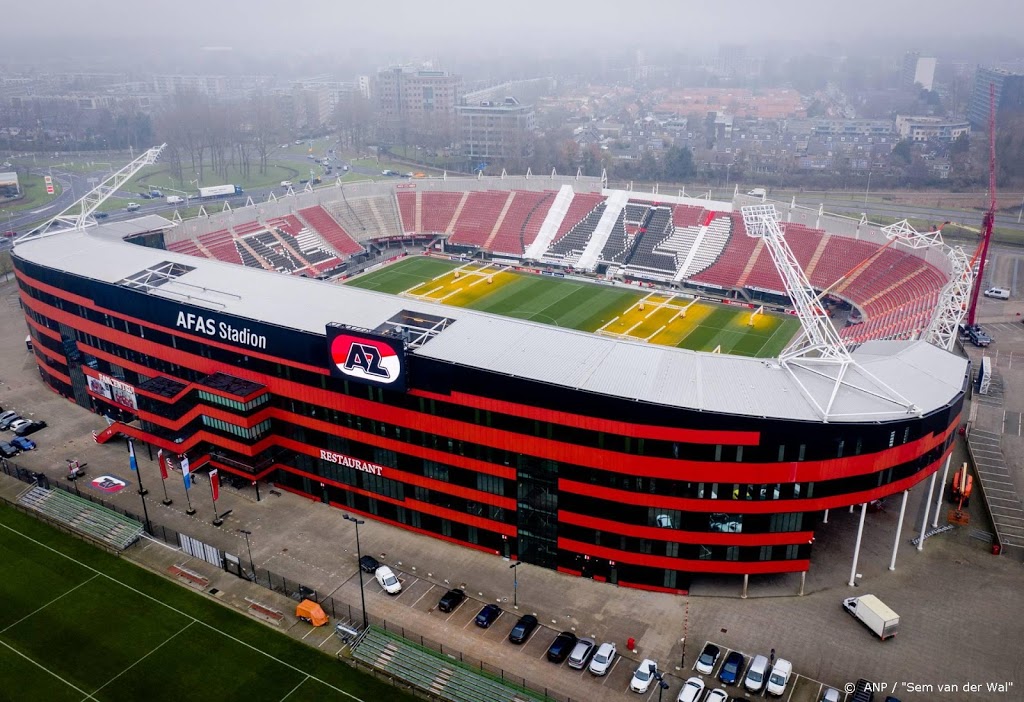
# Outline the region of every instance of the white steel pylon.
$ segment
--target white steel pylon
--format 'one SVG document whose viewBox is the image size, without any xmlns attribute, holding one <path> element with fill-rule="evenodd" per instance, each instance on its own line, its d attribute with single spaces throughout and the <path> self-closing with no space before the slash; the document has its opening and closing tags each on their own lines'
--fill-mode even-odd
<svg viewBox="0 0 1024 702">
<path fill-rule="evenodd" d="M 772 258 L 801 323 L 802 331 L 779 356 L 783 362 L 796 358 L 809 357 L 828 359 L 843 363 L 850 361 L 849 352 L 818 300 L 818 296 L 788 245 L 778 224 L 778 215 L 774 204 L 743 206 L 741 211 L 748 236 L 762 239 Z"/>
<path fill-rule="evenodd" d="M 82 229 L 90 225 L 95 225 L 95 220 L 90 217 L 95 210 L 125 183 L 137 174 L 142 168 L 155 162 L 166 144 L 150 148 L 130 163 L 108 177 L 74 203 L 45 224 L 19 239 L 20 240 L 49 233 L 71 229 Z"/>
<path fill-rule="evenodd" d="M 907 414 L 920 414 L 919 408 L 855 361 L 818 300 L 817 294 L 786 241 L 778 223 L 778 214 L 773 203 L 741 207 L 741 211 L 748 236 L 761 237 L 772 258 L 801 323 L 801 332 L 780 355 L 779 362 L 791 375 L 807 399 L 817 410 L 825 423 L 844 414 L 835 410 L 835 404 L 841 393 L 863 395 L 880 399 Z M 822 380 L 827 380 L 828 391 L 816 393 L 810 386 Z"/>
<path fill-rule="evenodd" d="M 960 246 L 951 247 L 943 242 L 940 227 L 927 232 L 917 232 L 906 219 L 894 224 L 882 227 L 881 231 L 891 240 L 913 249 L 919 249 L 931 247 L 943 250 L 950 264 L 950 275 L 948 281 L 941 290 L 934 312 L 927 327 L 920 336 L 929 343 L 947 350 L 953 350 L 958 334 L 958 326 L 966 313 L 974 282 L 975 274 L 967 256 Z"/>
</svg>

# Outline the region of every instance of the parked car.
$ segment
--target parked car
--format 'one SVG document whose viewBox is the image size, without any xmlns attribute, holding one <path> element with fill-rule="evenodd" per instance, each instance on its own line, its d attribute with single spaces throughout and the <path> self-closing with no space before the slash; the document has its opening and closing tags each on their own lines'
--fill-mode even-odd
<svg viewBox="0 0 1024 702">
<path fill-rule="evenodd" d="M 992 343 L 993 339 L 979 327 L 975 326 L 976 327 L 969 327 L 967 335 L 972 344 L 978 347 L 987 347 Z"/>
<path fill-rule="evenodd" d="M 534 615 L 528 614 L 522 616 L 513 627 L 508 636 L 508 640 L 514 644 L 523 644 L 529 637 L 538 624 L 537 618 Z"/>
<path fill-rule="evenodd" d="M 747 691 L 754 693 L 760 692 L 764 687 L 769 671 L 769 663 L 768 658 L 762 655 L 756 655 L 747 671 L 743 684 Z"/>
<path fill-rule="evenodd" d="M 720 682 L 730 685 L 735 685 L 738 681 L 741 672 L 745 665 L 745 657 L 739 651 L 731 651 L 727 657 L 719 673 L 718 678 Z"/>
<path fill-rule="evenodd" d="M 729 697 L 727 691 L 722 688 L 718 688 L 709 691 L 706 696 L 704 702 L 729 702 Z M 741 698 L 732 698 L 735 700 L 739 700 Z"/>
<path fill-rule="evenodd" d="M 657 670 L 657 662 L 650 659 L 643 659 L 640 663 L 634 673 L 630 683 L 630 690 L 634 692 L 642 694 L 647 692 L 654 677 L 652 670 Z"/>
<path fill-rule="evenodd" d="M 17 455 L 19 452 L 18 448 L 9 443 L 3 440 L 0 444 L 0 455 L 6 458 L 9 458 Z"/>
<path fill-rule="evenodd" d="M 0 414 L 0 429 L 5 429 L 14 421 L 20 418 L 17 412 L 13 410 L 9 410 Z"/>
<path fill-rule="evenodd" d="M 586 667 L 595 650 L 595 641 L 590 638 L 579 638 L 568 657 L 568 667 L 576 669 L 582 669 Z"/>
<path fill-rule="evenodd" d="M 48 425 L 45 421 L 31 421 L 29 424 L 21 426 L 15 431 L 16 435 L 21 437 L 29 435 L 44 428 Z"/>
<path fill-rule="evenodd" d="M 616 645 L 611 642 L 605 642 L 600 645 L 593 657 L 588 668 L 591 673 L 595 675 L 602 676 L 606 674 L 613 664 L 617 653 Z"/>
<path fill-rule="evenodd" d="M 442 612 L 452 612 L 465 599 L 466 595 L 464 590 L 459 588 L 454 588 L 447 591 L 440 599 L 438 605 L 438 609 Z"/>
<path fill-rule="evenodd" d="M 713 644 L 707 643 L 698 658 L 695 668 L 699 673 L 707 674 L 711 674 L 714 667 L 720 655 L 720 649 Z"/>
<path fill-rule="evenodd" d="M 359 565 L 362 570 L 367 573 L 374 574 L 381 565 L 375 558 L 369 555 L 364 555 L 359 560 Z"/>
<path fill-rule="evenodd" d="M 489 628 L 500 615 L 502 610 L 495 604 L 488 604 L 482 608 L 475 618 L 475 623 L 478 627 L 485 628 Z"/>
<path fill-rule="evenodd" d="M 695 676 L 687 679 L 684 684 L 677 698 L 677 702 L 698 702 L 705 689 L 705 684 L 701 678 Z"/>
<path fill-rule="evenodd" d="M 552 662 L 556 663 L 560 663 L 568 657 L 575 647 L 578 641 L 577 637 L 573 632 L 565 631 L 559 634 L 548 648 L 547 653 L 547 659 Z"/>
<path fill-rule="evenodd" d="M 12 439 L 10 443 L 23 451 L 33 450 L 37 447 L 36 443 L 30 439 L 17 436 Z"/>
<path fill-rule="evenodd" d="M 840 698 L 840 694 L 839 691 L 833 688 L 825 688 L 819 702 L 839 702 Z"/>
<path fill-rule="evenodd" d="M 387 566 L 380 566 L 375 572 L 375 578 L 386 593 L 394 595 L 401 592 L 401 584 L 391 569 Z"/>
<path fill-rule="evenodd" d="M 792 666 L 791 662 L 785 659 L 779 658 L 775 662 L 768 679 L 766 693 L 769 695 L 778 697 L 783 695 L 792 673 Z"/>
<path fill-rule="evenodd" d="M 7 428 L 15 432 L 21 427 L 31 423 L 29 419 L 19 418 L 11 422 Z"/>
</svg>

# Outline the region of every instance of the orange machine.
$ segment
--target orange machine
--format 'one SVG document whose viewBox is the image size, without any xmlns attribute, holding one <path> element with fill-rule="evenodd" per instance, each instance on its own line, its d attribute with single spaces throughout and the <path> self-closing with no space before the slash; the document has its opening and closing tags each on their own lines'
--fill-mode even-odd
<svg viewBox="0 0 1024 702">
<path fill-rule="evenodd" d="M 328 623 L 329 620 L 320 605 L 313 601 L 307 599 L 300 602 L 296 608 L 296 617 L 315 626 L 322 626 Z"/>
</svg>

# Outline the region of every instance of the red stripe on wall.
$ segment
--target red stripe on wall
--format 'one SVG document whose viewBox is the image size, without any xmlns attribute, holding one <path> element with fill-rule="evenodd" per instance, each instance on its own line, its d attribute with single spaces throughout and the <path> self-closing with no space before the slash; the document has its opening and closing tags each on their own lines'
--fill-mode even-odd
<svg viewBox="0 0 1024 702">
<path fill-rule="evenodd" d="M 734 561 L 682 559 L 650 554 L 639 554 L 601 546 L 597 546 L 559 537 L 558 548 L 572 552 L 622 563 L 680 571 L 746 574 L 777 573 L 806 571 L 809 567 L 809 560 L 803 559 L 780 561 Z"/>
<path fill-rule="evenodd" d="M 559 510 L 558 515 L 559 523 L 570 524 L 593 529 L 606 533 L 656 540 L 660 542 L 691 544 L 748 546 L 805 544 L 813 537 L 813 531 L 760 533 L 738 533 L 696 532 L 665 528 L 636 525 Z"/>
<path fill-rule="evenodd" d="M 448 395 L 415 389 L 408 391 L 411 395 L 448 402 L 483 410 L 562 425 L 632 437 L 701 444 L 756 445 L 760 442 L 760 433 L 752 431 L 701 430 L 630 423 L 565 412 L 472 395 L 456 391 Z"/>
</svg>

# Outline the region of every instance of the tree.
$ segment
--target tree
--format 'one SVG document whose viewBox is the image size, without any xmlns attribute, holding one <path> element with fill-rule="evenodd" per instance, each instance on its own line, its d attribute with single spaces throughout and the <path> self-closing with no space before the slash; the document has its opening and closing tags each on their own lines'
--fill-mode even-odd
<svg viewBox="0 0 1024 702">
<path fill-rule="evenodd" d="M 665 153 L 663 160 L 663 170 L 665 178 L 672 181 L 683 181 L 691 178 L 694 172 L 693 159 L 692 151 L 687 147 L 672 146 Z"/>
<path fill-rule="evenodd" d="M 897 143 L 893 148 L 891 154 L 898 164 L 905 166 L 909 166 L 913 158 L 913 152 L 911 140 L 905 139 Z"/>
</svg>

